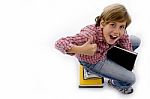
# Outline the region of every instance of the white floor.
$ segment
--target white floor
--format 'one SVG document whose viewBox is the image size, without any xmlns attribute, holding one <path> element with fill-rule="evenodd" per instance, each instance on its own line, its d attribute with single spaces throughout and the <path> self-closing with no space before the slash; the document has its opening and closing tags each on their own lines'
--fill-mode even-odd
<svg viewBox="0 0 150 99">
<path fill-rule="evenodd" d="M 85 99 L 135 99 L 139 99 L 144 97 L 149 98 L 150 96 L 149 92 L 150 74 L 150 65 L 149 67 L 150 56 L 149 52 L 150 48 L 149 44 L 150 40 L 149 36 L 150 28 L 149 24 L 150 22 L 150 12 L 147 10 L 150 9 L 148 0 L 1 0 L 0 3 L 0 99 L 78 99 L 76 98 Z M 102 9 L 109 4 L 118 2 L 123 4 L 128 8 L 129 12 L 132 17 L 132 24 L 128 28 L 129 34 L 133 34 L 138 36 L 142 39 L 142 43 L 140 47 L 137 51 L 139 54 L 134 71 L 136 75 L 137 80 L 133 87 L 135 91 L 132 95 L 122 95 L 117 91 L 105 85 L 104 88 L 98 89 L 82 89 L 78 88 L 79 80 L 79 64 L 76 58 L 66 55 L 64 55 L 55 49 L 54 46 L 56 40 L 63 36 L 73 35 L 79 32 L 81 28 L 86 25 L 94 23 L 94 19 L 97 15 L 101 13 Z"/>
</svg>

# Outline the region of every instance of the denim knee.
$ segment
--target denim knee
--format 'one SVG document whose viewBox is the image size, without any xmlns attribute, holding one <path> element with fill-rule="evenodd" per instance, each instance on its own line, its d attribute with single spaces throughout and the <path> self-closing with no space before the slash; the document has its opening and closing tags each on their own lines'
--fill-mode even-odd
<svg viewBox="0 0 150 99">
<path fill-rule="evenodd" d="M 140 46 L 141 41 L 139 37 L 132 35 L 131 34 L 130 39 L 132 46 L 133 50 L 134 50 Z"/>
<path fill-rule="evenodd" d="M 136 79 L 135 74 L 131 74 L 133 75 L 130 75 L 128 79 L 128 83 L 132 84 L 131 85 L 135 83 L 136 81 Z"/>
</svg>

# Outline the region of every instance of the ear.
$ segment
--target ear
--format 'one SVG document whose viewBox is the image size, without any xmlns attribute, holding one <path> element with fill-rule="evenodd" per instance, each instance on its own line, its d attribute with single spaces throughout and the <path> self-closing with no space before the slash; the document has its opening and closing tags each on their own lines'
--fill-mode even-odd
<svg viewBox="0 0 150 99">
<path fill-rule="evenodd" d="M 104 21 L 102 21 L 104 20 L 100 21 L 100 27 L 103 28 L 104 26 Z"/>
</svg>

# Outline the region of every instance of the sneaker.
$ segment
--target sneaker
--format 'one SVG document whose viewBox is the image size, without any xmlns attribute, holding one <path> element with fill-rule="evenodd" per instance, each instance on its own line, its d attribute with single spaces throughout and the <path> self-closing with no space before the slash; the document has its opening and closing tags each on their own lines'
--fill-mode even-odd
<svg viewBox="0 0 150 99">
<path fill-rule="evenodd" d="M 133 88 L 131 87 L 127 89 L 122 89 L 118 87 L 114 84 L 113 85 L 113 81 L 112 80 L 108 80 L 108 86 L 112 87 L 116 89 L 120 92 L 124 94 L 129 94 L 133 93 Z"/>
</svg>

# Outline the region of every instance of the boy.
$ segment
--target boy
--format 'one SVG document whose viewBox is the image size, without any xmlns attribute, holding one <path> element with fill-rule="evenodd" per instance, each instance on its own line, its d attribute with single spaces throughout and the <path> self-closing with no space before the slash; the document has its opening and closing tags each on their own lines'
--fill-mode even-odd
<svg viewBox="0 0 150 99">
<path fill-rule="evenodd" d="M 131 22 L 131 20 L 126 8 L 123 5 L 119 4 L 113 4 L 104 8 L 104 9 L 100 16 L 97 16 L 95 20 L 96 24 L 87 26 L 82 29 L 81 29 L 80 33 L 79 33 L 74 36 L 69 36 L 65 38 L 62 38 L 57 41 L 55 45 L 56 49 L 60 50 L 62 53 L 70 55 L 76 55 L 77 58 L 82 65 L 89 71 L 99 76 L 105 77 L 111 79 L 109 80 L 108 81 L 108 85 L 111 86 L 116 89 L 125 94 L 129 94 L 133 92 L 133 88 L 131 87 L 135 82 L 135 75 L 130 71 L 126 69 L 112 61 L 107 58 L 107 51 L 115 45 L 118 45 L 123 48 L 132 51 L 136 49 L 139 45 L 140 41 L 137 37 L 133 36 L 128 36 L 126 29 Z"/>
</svg>

